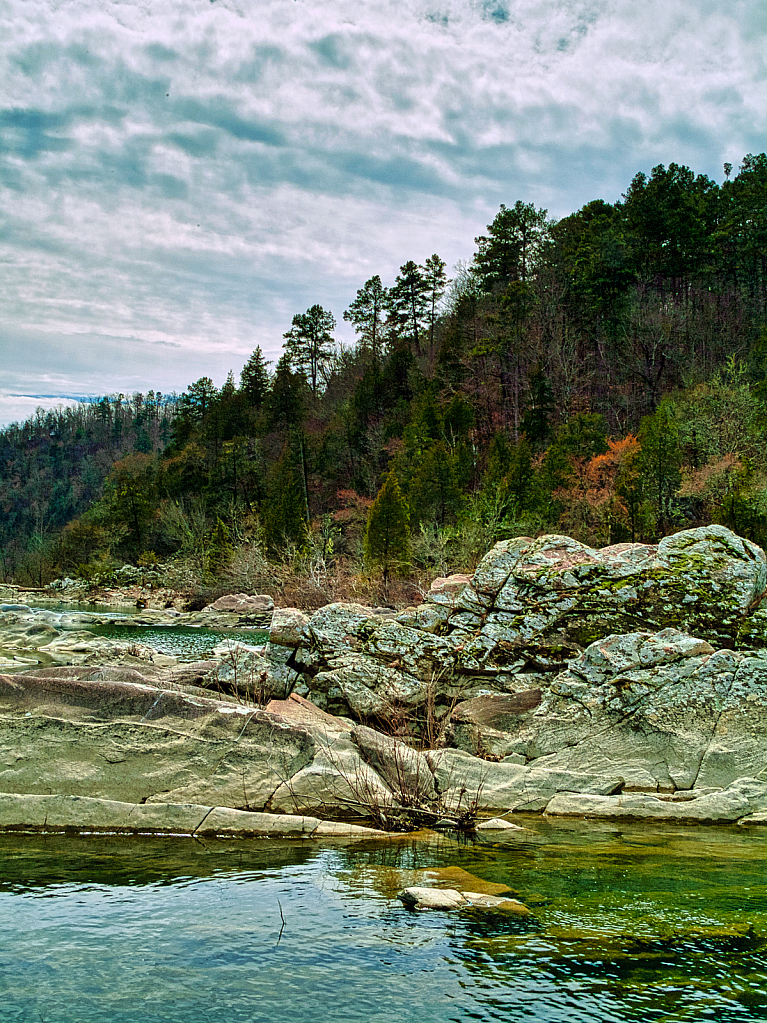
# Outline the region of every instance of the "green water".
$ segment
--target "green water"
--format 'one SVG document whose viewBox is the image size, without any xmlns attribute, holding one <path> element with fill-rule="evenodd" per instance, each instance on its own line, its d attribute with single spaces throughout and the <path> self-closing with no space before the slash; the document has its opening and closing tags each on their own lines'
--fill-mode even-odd
<svg viewBox="0 0 767 1023">
<path fill-rule="evenodd" d="M 190 661 L 204 659 L 210 656 L 215 648 L 222 645 L 240 643 L 250 646 L 265 644 L 269 638 L 269 631 L 249 629 L 212 630 L 200 627 L 178 626 L 142 626 L 127 624 L 84 626 L 89 632 L 118 641 L 139 643 L 149 646 L 158 652 L 176 657 L 183 661 Z"/>
<path fill-rule="evenodd" d="M 439 835 L 340 845 L 262 841 L 203 842 L 180 838 L 37 836 L 0 836 L 0 1019 L 36 1023 L 238 1023 L 291 1023 L 301 1021 L 453 1021 L 492 1020 L 576 1023 L 583 1021 L 734 1021 L 767 1019 L 767 834 L 739 829 L 621 827 L 581 822 L 552 824 L 532 817 L 529 834 L 504 844 L 459 842 Z M 482 880 L 506 883 L 534 910 L 534 920 L 407 911 L 393 896 L 402 885 L 424 880 L 423 870 L 459 866 Z"/>
</svg>

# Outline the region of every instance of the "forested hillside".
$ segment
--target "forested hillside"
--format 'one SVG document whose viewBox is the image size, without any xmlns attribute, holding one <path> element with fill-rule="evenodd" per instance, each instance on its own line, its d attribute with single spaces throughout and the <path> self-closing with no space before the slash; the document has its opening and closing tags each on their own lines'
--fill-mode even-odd
<svg viewBox="0 0 767 1023">
<path fill-rule="evenodd" d="M 36 584 L 63 573 L 105 579 L 118 564 L 172 565 L 191 589 L 225 579 L 245 587 L 288 562 L 321 589 L 339 568 L 391 577 L 420 569 L 441 572 L 469 567 L 497 538 L 548 531 L 567 533 L 597 545 L 648 538 L 698 523 L 719 521 L 764 545 L 767 537 L 767 155 L 747 156 L 735 175 L 727 165 L 723 185 L 674 164 L 635 176 L 619 204 L 595 200 L 557 223 L 528 203 L 503 206 L 451 281 L 440 257 L 405 262 L 393 283 L 372 276 L 343 315 L 358 335 L 353 348 L 335 342 L 336 318 L 319 304 L 293 317 L 280 360 L 270 367 L 257 348 L 236 381 L 232 374 L 220 390 L 203 377 L 176 400 L 153 395 L 103 400 L 71 411 L 43 414 L 0 433 L 0 537 L 4 578 Z"/>
</svg>

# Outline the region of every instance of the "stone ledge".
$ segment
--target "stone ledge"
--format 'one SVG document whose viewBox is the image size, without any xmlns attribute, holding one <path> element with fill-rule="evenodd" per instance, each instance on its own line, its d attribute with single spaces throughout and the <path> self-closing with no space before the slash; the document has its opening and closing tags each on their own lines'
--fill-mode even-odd
<svg viewBox="0 0 767 1023">
<path fill-rule="evenodd" d="M 316 817 L 243 811 L 227 807 L 212 807 L 196 804 L 147 803 L 139 804 L 96 798 L 63 795 L 0 794 L 0 832 L 15 831 L 88 831 L 131 834 L 142 833 L 236 837 L 336 837 L 349 838 L 384 837 L 386 832 L 351 824 L 322 821 Z"/>
</svg>

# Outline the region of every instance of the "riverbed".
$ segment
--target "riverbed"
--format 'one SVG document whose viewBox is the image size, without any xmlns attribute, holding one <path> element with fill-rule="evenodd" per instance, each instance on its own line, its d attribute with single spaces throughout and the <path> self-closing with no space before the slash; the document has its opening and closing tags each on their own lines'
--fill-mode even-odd
<svg viewBox="0 0 767 1023">
<path fill-rule="evenodd" d="M 3 1020 L 39 1023 L 292 1023 L 300 1021 L 445 1021 L 494 1020 L 563 1023 L 637 1021 L 764 1020 L 767 1016 L 767 834 L 756 829 L 628 826 L 527 818 L 528 831 L 505 840 L 472 841 L 433 834 L 337 845 L 262 840 L 206 842 L 183 838 L 0 835 L 0 999 Z M 397 890 L 416 882 L 449 886 L 441 869 L 459 867 L 483 883 L 507 884 L 534 912 L 531 919 L 408 911 L 396 899 Z"/>
</svg>

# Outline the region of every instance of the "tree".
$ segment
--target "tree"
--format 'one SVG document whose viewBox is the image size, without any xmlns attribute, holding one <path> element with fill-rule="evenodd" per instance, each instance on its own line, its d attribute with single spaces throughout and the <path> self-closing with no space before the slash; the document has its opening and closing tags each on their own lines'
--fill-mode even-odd
<svg viewBox="0 0 767 1023">
<path fill-rule="evenodd" d="M 400 273 L 395 280 L 395 285 L 389 290 L 389 308 L 395 320 L 412 340 L 412 351 L 419 355 L 421 350 L 421 337 L 429 307 L 429 284 L 422 268 L 411 260 L 400 267 Z"/>
<path fill-rule="evenodd" d="M 259 345 L 251 355 L 243 367 L 240 376 L 240 389 L 249 404 L 252 408 L 260 410 L 266 399 L 269 392 L 270 382 L 269 373 L 267 368 L 268 364 L 263 355 Z"/>
<path fill-rule="evenodd" d="M 514 281 L 525 282 L 535 274 L 538 259 L 548 235 L 547 211 L 519 201 L 511 208 L 501 205 L 499 212 L 487 229 L 488 235 L 474 238 L 478 248 L 474 258 L 472 270 L 479 280 L 483 291 L 493 294 L 504 290 Z"/>
<path fill-rule="evenodd" d="M 391 471 L 387 476 L 369 512 L 364 541 L 365 558 L 371 567 L 379 568 L 383 575 L 384 586 L 387 587 L 390 574 L 402 571 L 409 563 L 409 513 L 407 503 L 402 493 L 395 473 Z"/>
<path fill-rule="evenodd" d="M 388 291 L 382 284 L 380 276 L 376 275 L 364 283 L 364 287 L 358 290 L 355 299 L 343 314 L 344 320 L 352 324 L 356 333 L 360 336 L 360 345 L 370 350 L 376 359 L 380 357 L 383 340 L 383 330 L 384 314 L 387 308 Z"/>
<path fill-rule="evenodd" d="M 228 567 L 235 553 L 228 527 L 222 522 L 221 518 L 217 517 L 216 525 L 211 534 L 207 557 L 207 568 L 211 576 L 215 577 Z"/>
<path fill-rule="evenodd" d="M 275 430 L 283 429 L 288 430 L 300 427 L 306 416 L 307 381 L 303 372 L 292 372 L 290 360 L 286 351 L 278 361 L 267 402 L 267 418 L 269 428 Z"/>
<path fill-rule="evenodd" d="M 414 524 L 422 522 L 429 518 L 434 519 L 443 528 L 449 519 L 455 518 L 462 500 L 462 496 L 457 477 L 457 458 L 447 447 L 443 441 L 437 441 L 426 450 L 411 481 L 409 492 L 409 503 L 413 514 Z"/>
<path fill-rule="evenodd" d="M 673 402 L 668 398 L 664 398 L 653 415 L 645 418 L 640 426 L 639 439 L 642 451 L 637 464 L 645 487 L 654 505 L 659 530 L 664 531 L 670 526 L 672 517 L 672 501 L 681 482 L 680 468 L 682 463 L 682 456 L 679 434 L 679 424 Z"/>
<path fill-rule="evenodd" d="M 172 431 L 174 441 L 180 448 L 198 426 L 205 426 L 211 408 L 218 394 L 217 390 L 210 377 L 204 376 L 187 386 L 187 392 L 179 399 L 176 417 L 173 422 Z M 118 423 L 123 421 L 115 417 L 115 432 Z"/>
<path fill-rule="evenodd" d="M 445 271 L 446 264 L 437 254 L 433 254 L 423 263 L 424 279 L 428 289 L 427 296 L 428 307 L 427 315 L 429 334 L 429 353 L 434 352 L 434 333 L 437 316 L 438 305 L 445 293 L 448 281 Z"/>
<path fill-rule="evenodd" d="M 321 305 L 315 304 L 303 314 L 297 314 L 293 317 L 291 330 L 285 333 L 285 354 L 292 366 L 305 371 L 311 387 L 312 394 L 317 397 L 321 381 L 325 382 L 326 371 L 335 343 L 332 334 L 336 326 L 336 322 L 331 312 L 324 310 Z"/>
<path fill-rule="evenodd" d="M 157 466 L 154 458 L 150 455 L 138 453 L 129 455 L 113 464 L 108 477 L 105 495 L 108 512 L 107 523 L 126 526 L 133 551 L 138 553 L 142 550 L 148 526 L 156 515 L 156 488 Z"/>
</svg>

